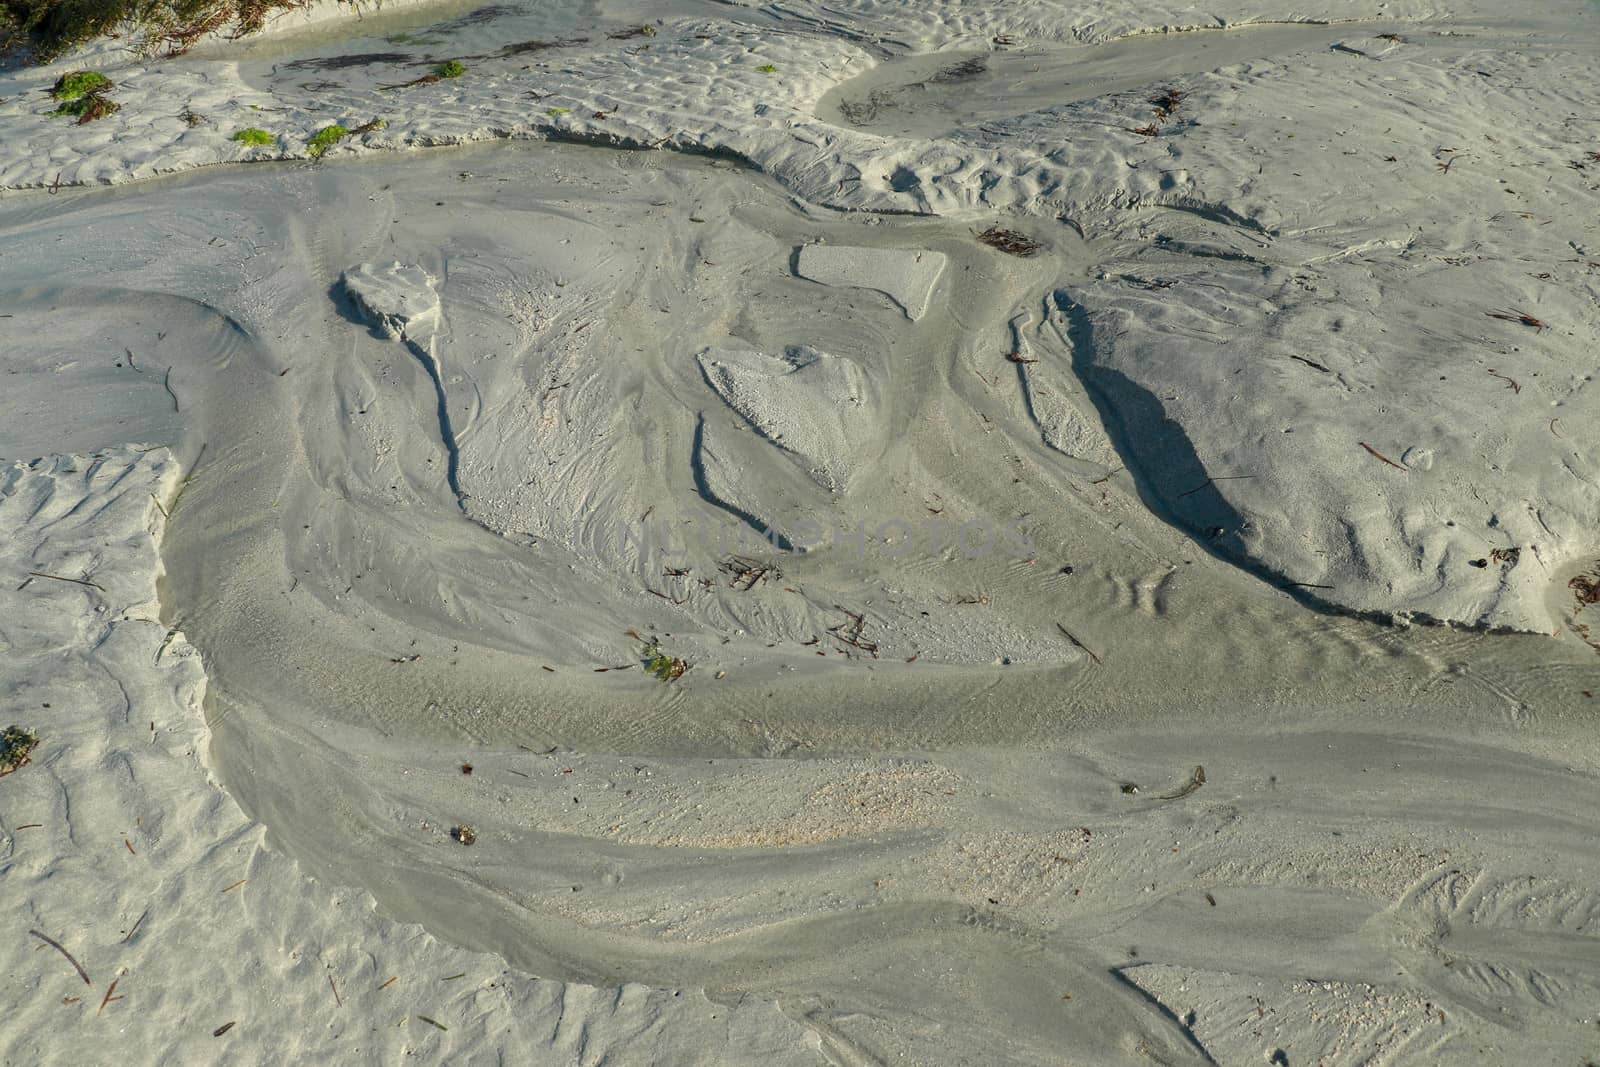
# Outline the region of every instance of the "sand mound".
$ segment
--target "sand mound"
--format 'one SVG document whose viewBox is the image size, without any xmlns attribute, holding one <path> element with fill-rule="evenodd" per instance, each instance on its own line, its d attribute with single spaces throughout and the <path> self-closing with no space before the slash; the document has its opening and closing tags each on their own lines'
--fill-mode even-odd
<svg viewBox="0 0 1600 1067">
<path fill-rule="evenodd" d="M 827 493 L 793 463 L 766 450 L 757 452 L 741 441 L 739 431 L 701 422 L 696 435 L 693 464 L 697 488 L 703 497 L 749 528 L 753 533 L 781 551 L 811 551 L 822 547 L 832 540 L 833 512 Z"/>
<path fill-rule="evenodd" d="M 1068 457 L 1093 463 L 1108 470 L 1122 465 L 1116 450 L 1101 423 L 1092 400 L 1070 366 L 1070 348 L 1061 344 L 1060 334 L 1052 334 L 1048 306 L 1042 315 L 1037 311 L 1017 315 L 1010 323 L 1011 353 L 1029 416 L 1033 419 L 1045 444 Z"/>
<path fill-rule="evenodd" d="M 817 484 L 834 493 L 845 490 L 863 449 L 876 439 L 882 422 L 871 401 L 869 381 L 853 361 L 820 353 L 807 347 L 794 345 L 777 356 L 756 352 L 708 349 L 697 358 L 709 385 L 762 436 L 795 457 Z"/>
<path fill-rule="evenodd" d="M 815 244 L 802 247 L 796 255 L 796 274 L 824 285 L 858 287 L 882 292 L 902 308 L 909 319 L 916 321 L 926 315 L 933 290 L 946 266 L 947 258 L 938 252 L 846 247 Z"/>
<path fill-rule="evenodd" d="M 1459 265 L 1446 291 L 1405 252 L 1384 249 L 1355 260 L 1308 267 L 1160 252 L 1139 256 L 1127 278 L 1113 278 L 1061 296 L 1062 316 L 1092 387 L 1121 428 L 1130 462 L 1145 471 L 1153 500 L 1218 548 L 1248 558 L 1327 601 L 1357 610 L 1545 632 L 1558 628 L 1547 595 L 1566 566 L 1593 557 L 1600 520 L 1600 486 L 1591 474 L 1600 458 L 1600 395 L 1586 385 L 1600 323 L 1593 310 L 1551 288 L 1526 301 L 1558 324 L 1546 328 L 1491 318 L 1484 309 L 1505 306 L 1505 271 L 1490 263 Z M 1425 318 L 1393 316 L 1376 310 L 1396 304 L 1432 310 Z"/>
<path fill-rule="evenodd" d="M 428 336 L 439 325 L 440 299 L 434 287 L 434 279 L 419 266 L 396 263 L 387 266 L 364 264 L 345 272 L 342 278 L 344 291 L 361 312 L 384 334 L 396 339 L 415 340 Z"/>
</svg>

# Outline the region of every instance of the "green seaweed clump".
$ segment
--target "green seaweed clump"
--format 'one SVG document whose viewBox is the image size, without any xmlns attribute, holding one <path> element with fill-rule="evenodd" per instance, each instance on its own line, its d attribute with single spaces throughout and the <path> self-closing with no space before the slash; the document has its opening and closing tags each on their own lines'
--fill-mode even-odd
<svg viewBox="0 0 1600 1067">
<path fill-rule="evenodd" d="M 645 667 L 648 672 L 664 682 L 672 682 L 683 676 L 689 668 L 689 664 L 681 658 L 667 655 L 657 647 L 652 645 L 644 649 Z"/>
<path fill-rule="evenodd" d="M 80 125 L 112 114 L 120 109 L 120 105 L 105 98 L 104 94 L 114 87 L 114 83 L 102 73 L 91 71 L 76 71 L 61 75 L 51 90 L 51 96 L 60 103 L 53 115 L 75 117 Z"/>
<path fill-rule="evenodd" d="M 351 130 L 339 125 L 331 125 L 320 130 L 312 136 L 308 142 L 310 157 L 317 160 L 329 149 L 350 135 Z"/>
<path fill-rule="evenodd" d="M 778 67 L 771 64 L 766 64 L 757 68 L 759 72 L 766 74 L 773 74 L 778 72 Z"/>
<path fill-rule="evenodd" d="M 120 110 L 120 105 L 97 94 L 62 103 L 52 115 L 76 117 L 79 125 L 107 117 Z"/>
<path fill-rule="evenodd" d="M 448 79 L 462 77 L 467 71 L 466 66 L 456 60 L 451 60 L 434 67 L 434 74 L 441 78 Z"/>
<path fill-rule="evenodd" d="M 76 71 L 64 74 L 58 79 L 51 91 L 52 97 L 59 102 L 67 102 L 81 99 L 88 96 L 107 91 L 113 87 L 112 81 L 101 73 L 94 71 Z"/>
<path fill-rule="evenodd" d="M 27 765 L 31 760 L 31 753 L 39 741 L 37 736 L 18 726 L 14 725 L 5 729 L 0 735 L 0 777 L 7 775 Z"/>
<path fill-rule="evenodd" d="M 236 142 L 249 146 L 271 146 L 276 144 L 276 137 L 268 131 L 255 128 L 238 130 L 231 139 Z"/>
</svg>

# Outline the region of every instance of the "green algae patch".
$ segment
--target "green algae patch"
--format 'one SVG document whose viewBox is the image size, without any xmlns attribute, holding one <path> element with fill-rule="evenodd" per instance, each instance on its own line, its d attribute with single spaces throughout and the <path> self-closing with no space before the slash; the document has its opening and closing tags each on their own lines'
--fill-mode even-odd
<svg viewBox="0 0 1600 1067">
<path fill-rule="evenodd" d="M 350 130 L 345 127 L 333 124 L 318 131 L 308 141 L 309 155 L 314 159 L 318 159 L 329 149 L 350 135 Z"/>
<path fill-rule="evenodd" d="M 31 753 L 39 742 L 38 737 L 29 731 L 14 725 L 5 729 L 0 735 L 0 778 L 25 766 L 31 762 Z"/>
<path fill-rule="evenodd" d="M 62 103 L 80 100 L 86 97 L 107 91 L 113 87 L 113 82 L 99 71 L 76 71 L 62 75 L 57 81 L 51 91 L 52 98 Z"/>
</svg>

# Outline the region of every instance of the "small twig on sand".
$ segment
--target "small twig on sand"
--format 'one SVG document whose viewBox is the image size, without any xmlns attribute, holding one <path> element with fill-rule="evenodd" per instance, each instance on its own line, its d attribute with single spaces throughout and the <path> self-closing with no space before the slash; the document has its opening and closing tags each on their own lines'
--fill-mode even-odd
<svg viewBox="0 0 1600 1067">
<path fill-rule="evenodd" d="M 86 579 L 71 578 L 44 572 L 36 572 L 30 571 L 26 573 L 31 577 L 39 577 L 91 587 L 104 592 L 104 588 L 93 582 Z"/>
<path fill-rule="evenodd" d="M 1329 367 L 1305 357 L 1292 354 L 1288 357 L 1302 363 L 1324 373 L 1332 373 Z"/>
<path fill-rule="evenodd" d="M 113 979 L 97 1011 L 97 1016 L 101 1013 L 107 1005 L 115 1001 L 125 999 L 125 997 L 113 995 L 118 983 L 119 979 Z"/>
<path fill-rule="evenodd" d="M 336 1006 L 342 1008 L 342 1001 L 333 977 L 330 973 L 328 976 L 328 981 L 336 1002 Z"/>
<path fill-rule="evenodd" d="M 774 564 L 742 556 L 734 555 L 718 562 L 718 569 L 731 576 L 730 587 L 742 592 L 746 592 L 770 579 L 781 577 L 781 572 Z"/>
<path fill-rule="evenodd" d="M 128 943 L 137 932 L 148 915 L 149 910 L 148 907 L 145 911 L 138 919 L 122 940 L 122 943 Z"/>
<path fill-rule="evenodd" d="M 849 611 L 841 606 L 835 605 L 835 609 L 845 613 L 848 621 L 827 628 L 837 641 L 845 645 L 867 653 L 876 659 L 880 648 L 876 642 L 864 639 L 863 634 L 865 623 L 864 614 Z"/>
<path fill-rule="evenodd" d="M 1104 484 L 1117 474 L 1121 472 L 1123 468 L 1119 466 L 1098 479 L 1091 480 L 1088 484 L 1095 485 Z"/>
<path fill-rule="evenodd" d="M 1210 477 L 1202 484 L 1180 495 L 1177 499 L 1183 499 L 1201 491 L 1211 486 L 1217 481 L 1232 480 L 1242 480 L 1254 478 L 1254 475 L 1239 475 L 1235 476 L 1216 476 Z"/>
<path fill-rule="evenodd" d="M 201 446 L 189 468 L 180 482 L 167 508 L 169 514 L 176 511 L 179 503 L 190 484 L 196 476 L 207 450 L 209 442 L 202 442 Z"/>
<path fill-rule="evenodd" d="M 29 933 L 54 948 L 64 956 L 73 966 L 86 985 L 92 986 L 92 982 L 84 969 L 72 955 L 59 942 L 37 930 L 30 929 Z"/>
<path fill-rule="evenodd" d="M 184 478 L 182 484 L 185 486 L 193 479 L 199 468 L 207 450 L 209 442 L 202 442 L 200 448 L 196 454 L 195 458 Z"/>
<path fill-rule="evenodd" d="M 388 988 L 394 984 L 399 980 L 399 976 L 395 976 L 379 987 L 378 987 L 380 991 Z"/>
<path fill-rule="evenodd" d="M 404 83 L 384 84 L 377 87 L 377 91 L 388 91 L 438 83 L 445 79 L 439 74 L 428 74 Z"/>
<path fill-rule="evenodd" d="M 173 401 L 175 414 L 181 411 L 179 399 L 177 395 L 171 386 L 170 381 L 173 368 L 169 366 L 165 374 L 163 381 L 163 386 Z"/>
<path fill-rule="evenodd" d="M 1499 373 L 1492 369 L 1488 369 L 1489 374 L 1505 382 L 1510 389 L 1515 393 L 1520 393 L 1520 385 L 1515 379 Z"/>
<path fill-rule="evenodd" d="M 1409 468 L 1389 458 L 1381 453 L 1365 442 L 1359 442 L 1361 446 L 1370 454 L 1381 461 L 1399 470 L 1409 472 Z"/>
<path fill-rule="evenodd" d="M 1547 328 L 1549 324 L 1524 311 L 1514 309 L 1508 311 L 1486 312 L 1487 316 L 1495 319 L 1517 323 L 1535 329 L 1537 333 L 1541 333 Z"/>
<path fill-rule="evenodd" d="M 229 893 L 243 885 L 249 880 L 247 879 L 241 879 L 222 890 L 221 893 L 225 894 Z"/>
<path fill-rule="evenodd" d="M 448 1031 L 449 1028 L 443 1024 L 427 1016 L 418 1014 L 415 1017 L 421 1021 L 425 1022 L 443 1031 Z"/>
<path fill-rule="evenodd" d="M 236 1025 L 236 1021 L 229 1021 L 213 1031 L 213 1037 L 220 1037 L 224 1035 Z"/>
<path fill-rule="evenodd" d="M 1091 649 L 1069 631 L 1061 624 L 1057 622 L 1058 629 L 1068 640 L 1074 646 L 1089 656 L 1094 663 L 1098 665 L 1102 662 L 1099 656 Z"/>
<path fill-rule="evenodd" d="M 1203 766 L 1195 766 L 1188 782 L 1176 789 L 1167 793 L 1160 794 L 1154 799 L 1163 800 L 1174 800 L 1183 798 L 1199 789 L 1206 781 L 1206 776 Z"/>
</svg>

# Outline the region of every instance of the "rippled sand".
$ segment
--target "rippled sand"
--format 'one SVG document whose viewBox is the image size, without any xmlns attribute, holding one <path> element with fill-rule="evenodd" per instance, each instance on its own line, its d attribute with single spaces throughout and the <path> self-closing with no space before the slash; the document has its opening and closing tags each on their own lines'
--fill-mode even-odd
<svg viewBox="0 0 1600 1067">
<path fill-rule="evenodd" d="M 308 1019 L 349 1008 L 428 1055 L 571 1057 L 560 1030 L 606 1019 L 617 1062 L 1291 1062 L 1563 1062 L 1592 1039 L 1596 658 L 1570 578 L 1589 567 L 1594 435 L 1584 363 L 1595 328 L 1594 183 L 1581 155 L 1592 120 L 1538 110 L 1569 91 L 1573 46 L 1543 39 L 1491 56 L 1424 28 L 1292 26 L 1240 33 L 1249 50 L 1215 73 L 1192 37 L 1103 46 L 1152 66 L 1050 96 L 1075 47 L 1042 37 L 995 59 L 967 88 L 903 90 L 945 61 L 865 52 L 873 5 L 822 24 L 800 6 L 662 27 L 634 59 L 600 51 L 402 104 L 391 128 L 473 137 L 518 78 L 572 95 L 611 62 L 684 74 L 661 94 L 688 93 L 702 51 L 783 45 L 771 58 L 860 54 L 835 70 L 809 69 L 804 119 L 736 118 L 763 76 L 734 65 L 689 154 L 536 142 L 229 168 L 118 189 L 17 193 L 0 200 L 6 457 L 22 460 L 0 484 L 16 619 L 47 611 L 62 632 L 19 624 L 18 706 L 64 754 L 6 779 L 6 847 L 19 857 L 52 790 L 110 800 L 92 771 L 123 750 L 181 726 L 266 841 L 226 837 L 227 800 L 198 781 L 170 794 L 222 807 L 102 837 L 193 871 L 246 847 L 262 881 L 369 893 L 382 917 L 300 916 L 230 891 L 262 917 L 258 942 L 314 929 L 327 970 L 252 971 L 217 953 L 213 985 L 292 994 Z M 1379 129 L 1340 109 L 1459 99 L 1456 116 L 1501 95 L 1545 122 L 1519 133 L 1480 111 L 1476 127 Z M 375 990 L 400 943 L 413 967 L 471 971 L 474 985 L 391 1008 Z M 51 871 L 94 871 L 68 842 L 23 871 L 32 924 L 86 922 L 46 902 Z M 120 679 L 104 720 L 54 723 L 46 681 L 70 660 L 83 700 Z M 1181 89 L 1197 125 L 1143 136 L 1096 117 L 1149 118 L 1144 85 Z M 42 984 L 33 947 L 2 958 L 42 1028 L 64 995 Z M 351 1031 L 301 1050 L 324 1061 L 398 1054 Z M 172 985 L 177 956 L 151 958 L 119 987 L 143 998 Z M 889 85 L 876 118 L 895 138 L 850 127 L 847 107 Z M 89 667 L 135 621 L 152 647 Z M 1051 141 L 1066 187 L 1020 162 Z M 1403 166 L 1381 189 L 1411 216 L 1349 199 Z M 1019 257 L 979 238 L 995 226 L 1038 246 Z M 547 983 L 488 986 L 495 959 Z M 137 911 L 115 928 L 83 933 L 108 959 Z M 161 806 L 131 786 L 116 802 L 134 820 Z M 804 164 L 793 145 L 823 127 L 839 131 Z M 601 987 L 649 985 L 606 1016 Z M 56 806 L 47 820 L 86 840 L 90 824 Z M 1487 315 L 1502 305 L 1545 315 L 1542 328 Z M 1473 169 L 1531 152 L 1527 174 Z M 466 47 L 493 19 L 437 34 Z M 933 44 L 971 55 L 974 28 Z M 85 147 L 84 170 L 128 164 Z M 302 105 L 276 73 L 259 90 Z M 167 950 L 210 951 L 205 928 Z M 60 1060 L 43 1037 L 17 1054 Z M 784 33 L 752 45 L 752 18 Z M 1531 31 L 1475 24 L 1496 42 Z"/>
</svg>

